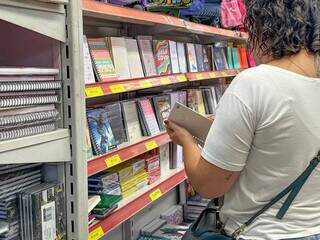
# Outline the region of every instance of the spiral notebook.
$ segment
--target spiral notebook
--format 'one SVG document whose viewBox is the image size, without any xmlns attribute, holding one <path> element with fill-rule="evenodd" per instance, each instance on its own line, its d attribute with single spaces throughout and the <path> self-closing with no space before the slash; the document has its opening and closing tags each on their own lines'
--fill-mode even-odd
<svg viewBox="0 0 320 240">
<path fill-rule="evenodd" d="M 200 114 L 185 106 L 178 102 L 177 101 L 171 111 L 168 119 L 173 122 L 189 131 L 192 136 L 202 145 L 203 145 L 206 139 L 212 124 L 212 121 Z M 188 121 L 185 120 L 188 119 Z"/>
<path fill-rule="evenodd" d="M 61 88 L 61 82 L 59 81 L 44 81 L 42 82 L 5 82 L 1 83 L 0 88 L 0 92 L 12 92 L 27 91 L 31 91 L 50 90 L 57 90 Z"/>
<path fill-rule="evenodd" d="M 23 106 L 29 106 L 39 104 L 49 104 L 58 103 L 59 101 L 59 96 L 57 95 L 45 95 L 43 96 L 22 96 L 8 97 L 4 97 L 0 99 L 0 108 L 5 108 Z"/>
</svg>

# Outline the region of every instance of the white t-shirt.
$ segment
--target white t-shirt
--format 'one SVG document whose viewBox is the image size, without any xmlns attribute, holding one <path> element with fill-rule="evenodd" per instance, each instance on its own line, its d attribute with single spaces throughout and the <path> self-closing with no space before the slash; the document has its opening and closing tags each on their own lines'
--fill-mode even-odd
<svg viewBox="0 0 320 240">
<path fill-rule="evenodd" d="M 303 172 L 320 149 L 320 79 L 310 78 L 279 68 L 268 65 L 262 65 L 245 71 L 236 77 L 220 101 L 214 124 L 209 133 L 202 155 L 209 162 L 223 169 L 234 171 L 242 171 L 239 179 L 232 188 L 225 196 L 225 202 L 221 212 L 222 221 L 226 224 L 226 230 L 229 235 L 251 217 L 274 197 L 292 182 Z M 297 238 L 320 233 L 320 165 L 312 174 L 281 221 L 275 217 L 286 197 L 272 207 L 251 224 L 240 237 L 244 239 L 256 240 Z"/>
</svg>

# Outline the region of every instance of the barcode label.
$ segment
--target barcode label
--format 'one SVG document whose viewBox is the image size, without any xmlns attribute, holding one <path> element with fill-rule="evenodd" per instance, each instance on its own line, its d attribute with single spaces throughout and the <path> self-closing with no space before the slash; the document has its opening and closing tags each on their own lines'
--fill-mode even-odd
<svg viewBox="0 0 320 240">
<path fill-rule="evenodd" d="M 51 202 L 46 204 L 41 207 L 42 223 L 42 240 L 55 240 L 56 234 L 56 229 L 55 210 L 55 202 Z"/>
</svg>

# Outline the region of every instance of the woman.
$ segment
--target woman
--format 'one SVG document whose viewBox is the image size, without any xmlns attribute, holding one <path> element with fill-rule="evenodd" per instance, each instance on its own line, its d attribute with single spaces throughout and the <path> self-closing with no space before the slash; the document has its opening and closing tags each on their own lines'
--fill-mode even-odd
<svg viewBox="0 0 320 240">
<path fill-rule="evenodd" d="M 167 130 L 172 140 L 183 147 L 186 172 L 195 189 L 204 197 L 213 198 L 225 195 L 225 202 L 220 215 L 226 231 L 229 235 L 250 218 L 268 202 L 298 177 L 306 168 L 311 160 L 320 149 L 320 9 L 320 0 L 247 0 L 247 16 L 245 22 L 249 35 L 249 42 L 260 65 L 243 72 L 234 79 L 219 104 L 214 123 L 208 135 L 206 143 L 202 151 L 197 145 L 190 134 L 184 129 L 171 122 L 166 122 Z M 320 239 L 320 211 L 320 173 L 318 167 L 308 179 L 286 214 L 281 220 L 275 217 L 285 198 L 278 202 L 256 220 L 240 235 L 241 239 L 259 240 L 272 239 Z"/>
</svg>

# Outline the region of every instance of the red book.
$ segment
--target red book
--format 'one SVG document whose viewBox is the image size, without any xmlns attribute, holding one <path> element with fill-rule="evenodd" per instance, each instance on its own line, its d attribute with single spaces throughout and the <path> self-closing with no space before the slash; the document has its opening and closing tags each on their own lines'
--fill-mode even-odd
<svg viewBox="0 0 320 240">
<path fill-rule="evenodd" d="M 249 67 L 247 55 L 247 51 L 246 48 L 241 47 L 239 48 L 238 49 L 240 58 L 240 62 L 241 68 L 247 68 Z"/>
<path fill-rule="evenodd" d="M 256 65 L 252 52 L 248 49 L 247 50 L 247 55 L 249 66 L 250 67 L 255 67 Z"/>
</svg>

